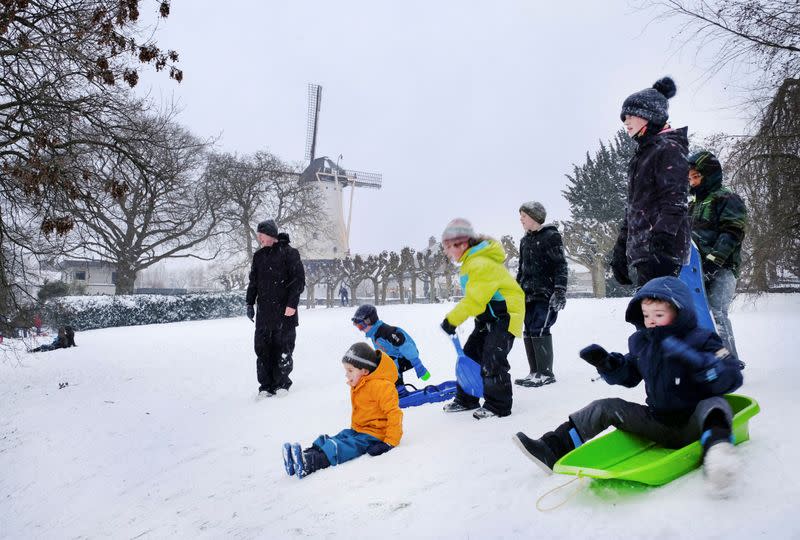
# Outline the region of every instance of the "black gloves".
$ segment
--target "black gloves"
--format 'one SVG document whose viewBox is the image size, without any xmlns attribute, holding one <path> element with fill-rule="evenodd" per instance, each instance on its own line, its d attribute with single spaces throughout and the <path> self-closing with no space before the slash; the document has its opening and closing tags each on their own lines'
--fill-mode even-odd
<svg viewBox="0 0 800 540">
<path fill-rule="evenodd" d="M 629 275 L 628 266 L 628 262 L 626 252 L 626 246 L 618 241 L 614 248 L 610 265 L 615 279 L 620 285 L 631 285 L 632 283 Z"/>
<path fill-rule="evenodd" d="M 605 364 L 609 353 L 601 346 L 597 344 L 592 344 L 580 350 L 579 356 L 590 364 L 598 368 Z"/>
<path fill-rule="evenodd" d="M 441 328 L 449 335 L 454 335 L 456 332 L 456 327 L 454 326 L 445 318 L 441 324 Z"/>
<path fill-rule="evenodd" d="M 254 321 L 255 314 L 255 310 L 253 305 L 247 305 L 247 317 L 252 321 Z"/>
<path fill-rule="evenodd" d="M 660 232 L 656 232 L 652 234 L 651 243 L 651 253 L 657 258 L 664 256 L 669 257 L 674 251 L 673 247 L 674 237 L 668 233 Z"/>
<path fill-rule="evenodd" d="M 377 456 L 385 453 L 394 448 L 393 446 L 387 443 L 382 441 L 377 442 L 373 443 L 367 448 L 367 453 L 372 456 Z"/>
<path fill-rule="evenodd" d="M 595 367 L 600 372 L 611 372 L 619 368 L 624 363 L 624 356 L 615 352 L 609 353 L 601 346 L 597 344 L 591 344 L 580 351 L 579 356 L 587 362 Z"/>
<path fill-rule="evenodd" d="M 722 267 L 719 263 L 719 260 L 713 257 L 713 255 L 709 254 L 703 259 L 702 264 L 703 272 L 705 281 L 711 281 L 715 278 L 717 273 Z"/>
<path fill-rule="evenodd" d="M 562 310 L 565 306 L 566 302 L 566 293 L 565 289 L 560 288 L 555 288 L 554 292 L 551 296 L 549 302 L 549 308 L 553 311 L 557 312 Z"/>
</svg>

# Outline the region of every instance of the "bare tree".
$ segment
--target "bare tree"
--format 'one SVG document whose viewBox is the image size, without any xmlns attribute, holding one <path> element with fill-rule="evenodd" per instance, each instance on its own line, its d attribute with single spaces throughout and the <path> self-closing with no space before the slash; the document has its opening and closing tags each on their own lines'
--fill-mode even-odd
<svg viewBox="0 0 800 540">
<path fill-rule="evenodd" d="M 781 85 L 764 111 L 758 132 L 752 137 L 736 144 L 727 165 L 728 169 L 733 171 L 731 184 L 744 199 L 748 209 L 749 221 L 744 250 L 746 254 L 743 267 L 744 286 L 759 291 L 767 291 L 775 281 L 779 268 L 786 268 L 795 275 L 800 275 L 798 256 L 800 249 L 800 181 L 800 79 L 787 79 Z"/>
<path fill-rule="evenodd" d="M 388 251 L 383 251 L 377 255 L 369 255 L 366 262 L 366 266 L 369 271 L 368 279 L 373 283 L 374 303 L 379 305 L 381 285 L 385 283 L 388 277 L 386 272 L 388 267 Z"/>
<path fill-rule="evenodd" d="M 318 218 L 322 203 L 311 185 L 298 183 L 298 172 L 269 152 L 264 151 L 241 157 L 229 154 L 215 154 L 210 160 L 205 174 L 213 189 L 223 202 L 218 211 L 222 220 L 226 225 L 226 250 L 236 266 L 247 267 L 256 248 L 256 229 L 259 222 L 267 218 L 274 219 L 281 230 L 288 233 L 294 239 L 312 237 L 307 232 L 322 227 Z"/>
<path fill-rule="evenodd" d="M 663 18 L 677 18 L 685 22 L 677 39 L 696 44 L 698 49 L 710 49 L 713 53 L 714 63 L 709 67 L 711 74 L 715 74 L 725 67 L 734 64 L 750 67 L 754 62 L 766 76 L 762 80 L 770 91 L 787 78 L 796 78 L 800 72 L 800 4 L 795 0 L 650 0 L 642 3 L 659 9 Z"/>
<path fill-rule="evenodd" d="M 416 303 L 416 281 L 418 273 L 415 260 L 415 249 L 408 247 L 403 247 L 401 250 L 400 255 L 403 272 L 403 274 L 408 276 L 410 280 L 410 296 L 409 303 Z M 402 287 L 402 282 L 400 286 Z"/>
<path fill-rule="evenodd" d="M 501 244 L 505 252 L 506 256 L 504 263 L 506 269 L 509 269 L 512 260 L 519 258 L 519 251 L 516 243 L 511 235 L 504 235 L 501 239 Z"/>
<path fill-rule="evenodd" d="M 28 279 L 19 272 L 22 252 L 40 253 L 42 249 L 38 235 L 32 234 L 30 225 L 41 223 L 51 230 L 66 234 L 73 225 L 73 220 L 54 217 L 47 207 L 50 195 L 56 190 L 74 196 L 82 190 L 96 188 L 89 177 L 75 173 L 75 159 L 90 145 L 114 148 L 119 152 L 129 151 L 127 141 L 119 138 L 114 126 L 129 113 L 127 95 L 119 86 L 133 86 L 137 83 L 139 64 L 152 64 L 158 70 L 167 70 L 171 78 L 179 82 L 184 74 L 174 65 L 179 56 L 173 51 L 163 51 L 151 40 L 138 40 L 139 0 L 56 0 L 50 1 L 8 0 L 0 3 L 0 196 L 3 209 L 0 218 L 0 241 L 2 245 L 0 285 L 3 298 L 13 298 L 12 284 Z M 170 1 L 161 1 L 158 8 L 162 17 L 169 15 Z"/>
<path fill-rule="evenodd" d="M 77 197 L 61 197 L 59 209 L 75 219 L 83 257 L 110 261 L 116 264 L 116 294 L 132 294 L 137 272 L 167 258 L 214 258 L 201 255 L 197 247 L 216 233 L 218 220 L 215 210 L 219 202 L 202 180 L 205 144 L 174 123 L 168 116 L 143 116 L 128 128 L 141 134 L 148 142 L 139 146 L 137 160 L 147 162 L 147 175 L 125 155 L 106 149 L 96 149 L 83 157 L 83 164 L 92 176 L 103 182 L 104 190 L 100 192 L 85 190 Z M 55 232 L 45 228 L 46 233 Z"/>
</svg>

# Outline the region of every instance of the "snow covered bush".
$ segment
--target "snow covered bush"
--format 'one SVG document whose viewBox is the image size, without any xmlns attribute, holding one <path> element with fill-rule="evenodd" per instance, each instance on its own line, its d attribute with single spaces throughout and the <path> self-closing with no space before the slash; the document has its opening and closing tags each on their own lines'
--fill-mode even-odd
<svg viewBox="0 0 800 540">
<path fill-rule="evenodd" d="M 245 302 L 244 291 L 183 295 L 179 296 L 149 295 L 86 296 L 74 296 L 54 298 L 46 303 L 43 310 L 43 318 L 46 324 L 56 327 L 69 324 L 77 330 L 85 330 L 110 327 L 154 324 L 192 320 L 204 320 L 240 316 L 245 313 Z"/>
</svg>

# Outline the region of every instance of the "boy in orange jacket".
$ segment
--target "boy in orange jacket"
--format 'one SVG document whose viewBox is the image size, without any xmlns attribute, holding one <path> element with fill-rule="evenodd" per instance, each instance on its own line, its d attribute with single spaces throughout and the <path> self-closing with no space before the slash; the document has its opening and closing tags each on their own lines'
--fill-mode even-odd
<svg viewBox="0 0 800 540">
<path fill-rule="evenodd" d="M 381 455 L 398 445 L 402 436 L 402 413 L 395 384 L 398 374 L 393 360 L 383 352 L 374 350 L 366 343 L 360 342 L 351 346 L 342 359 L 347 383 L 350 387 L 352 408 L 351 428 L 343 430 L 333 436 L 321 435 L 304 451 L 298 443 L 283 445 L 283 459 L 287 474 L 302 478 L 320 469 L 345 462 L 367 453 L 373 456 Z"/>
</svg>

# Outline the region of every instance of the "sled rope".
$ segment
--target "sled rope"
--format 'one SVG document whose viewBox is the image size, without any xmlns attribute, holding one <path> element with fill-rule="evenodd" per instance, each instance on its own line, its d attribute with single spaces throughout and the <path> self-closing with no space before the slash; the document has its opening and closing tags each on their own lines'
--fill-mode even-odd
<svg viewBox="0 0 800 540">
<path fill-rule="evenodd" d="M 586 484 L 585 482 L 580 484 L 574 489 L 560 502 L 554 506 L 550 507 L 543 507 L 542 504 L 543 500 L 550 495 L 566 487 L 575 482 L 585 478 L 579 474 L 579 475 L 571 479 L 564 483 L 549 490 L 540 496 L 536 502 L 536 508 L 541 512 L 548 512 L 556 509 L 562 506 L 575 496 Z"/>
</svg>

